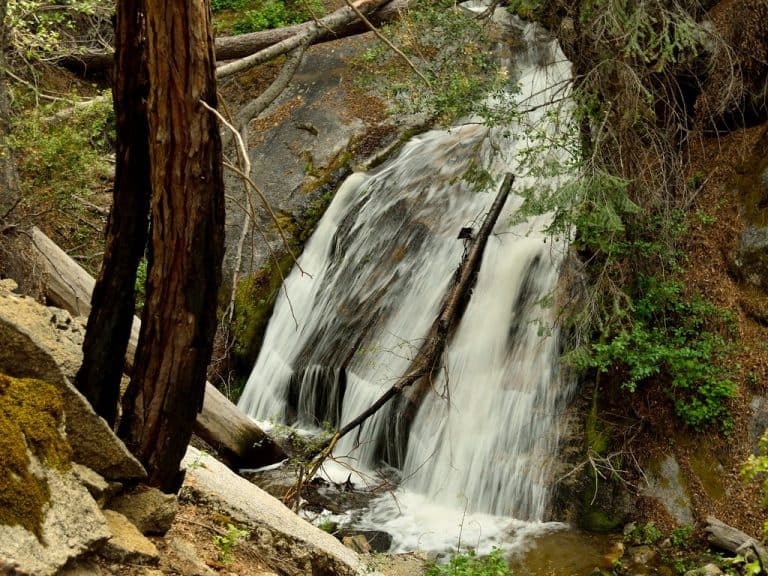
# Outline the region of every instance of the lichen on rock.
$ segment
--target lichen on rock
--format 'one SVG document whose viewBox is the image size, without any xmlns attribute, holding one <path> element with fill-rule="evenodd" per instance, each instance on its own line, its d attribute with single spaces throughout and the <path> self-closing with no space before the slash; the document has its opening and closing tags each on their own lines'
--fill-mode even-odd
<svg viewBox="0 0 768 576">
<path fill-rule="evenodd" d="M 43 464 L 62 471 L 70 468 L 71 448 L 62 433 L 64 414 L 62 398 L 56 387 L 40 380 L 15 378 L 0 374 L 0 452 L 3 456 L 3 464 L 0 473 L 0 525 L 20 525 L 40 538 L 44 515 L 51 496 L 46 478 L 35 475 L 30 468 L 30 453 Z"/>
</svg>

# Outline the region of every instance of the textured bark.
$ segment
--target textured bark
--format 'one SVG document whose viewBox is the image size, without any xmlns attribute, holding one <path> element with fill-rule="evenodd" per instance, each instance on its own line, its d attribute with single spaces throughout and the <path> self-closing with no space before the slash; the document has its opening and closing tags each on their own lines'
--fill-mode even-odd
<svg viewBox="0 0 768 576">
<path fill-rule="evenodd" d="M 145 2 L 146 42 L 149 85 L 148 111 L 152 193 L 151 210 L 151 239 L 146 300 L 133 377 L 124 397 L 120 434 L 148 471 L 150 483 L 170 493 L 180 487 L 179 465 L 191 436 L 193 423 L 203 403 L 206 367 L 210 359 L 216 323 L 217 292 L 220 284 L 223 249 L 224 198 L 221 165 L 221 146 L 216 118 L 201 105 L 201 100 L 216 107 L 213 43 L 206 3 L 202 0 L 169 0 L 165 2 Z"/>
<path fill-rule="evenodd" d="M 7 0 L 0 0 L 0 219 L 5 218 L 18 202 L 20 197 L 19 183 L 13 156 L 6 143 L 6 139 L 9 132 L 9 113 L 7 96 L 5 90 L 4 57 L 6 45 L 6 29 L 4 24 L 7 5 Z"/>
<path fill-rule="evenodd" d="M 247 416 L 228 400 L 210 383 L 206 383 L 205 398 L 202 411 L 197 415 L 193 429 L 194 433 L 216 449 L 231 465 L 243 468 L 255 468 L 276 463 L 285 458 L 283 450 Z M 43 293 L 49 302 L 76 315 L 88 316 L 91 309 L 89 304 L 95 281 L 85 270 L 42 232 L 34 226 L 29 233 L 20 236 L 29 246 L 24 252 L 34 266 L 43 272 Z M 133 370 L 141 323 L 134 315 L 125 358 L 125 373 L 130 375 Z"/>
<path fill-rule="evenodd" d="M 306 23 L 275 29 L 262 31 L 235 36 L 218 38 L 215 40 L 216 58 L 220 61 L 230 60 L 242 58 L 285 40 L 293 36 L 307 32 L 314 22 Z M 112 55 L 107 52 L 88 52 L 60 58 L 57 63 L 81 74 L 102 72 L 113 64 Z M 372 13 L 371 20 L 377 26 L 398 18 L 401 11 L 407 9 L 412 0 L 391 0 Z M 335 27 L 329 27 L 330 31 L 316 38 L 315 42 L 328 41 L 368 31 L 364 25 L 353 18 L 340 23 Z"/>
<path fill-rule="evenodd" d="M 718 548 L 741 556 L 750 562 L 756 559 L 758 560 L 763 572 L 768 564 L 768 554 L 759 541 L 743 532 L 726 524 L 714 517 L 710 516 L 706 518 L 704 531 L 710 544 Z"/>
<path fill-rule="evenodd" d="M 136 270 L 146 247 L 150 189 L 149 172 L 148 129 L 146 107 L 148 88 L 146 55 L 144 51 L 144 25 L 143 0 L 123 0 L 118 11 L 116 27 L 116 70 L 113 91 L 117 133 L 116 172 L 113 197 L 113 205 L 108 224 L 104 260 L 92 297 L 92 312 L 89 316 L 85 340 L 83 346 L 84 360 L 76 378 L 76 386 L 89 400 L 96 411 L 111 425 L 115 423 L 123 364 L 134 314 Z"/>
</svg>

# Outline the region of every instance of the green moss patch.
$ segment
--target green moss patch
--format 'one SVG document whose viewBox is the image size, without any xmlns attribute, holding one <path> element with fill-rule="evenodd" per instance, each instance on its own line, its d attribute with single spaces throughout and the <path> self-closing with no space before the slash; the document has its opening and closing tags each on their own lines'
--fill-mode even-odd
<svg viewBox="0 0 768 576">
<path fill-rule="evenodd" d="M 233 351 L 236 371 L 241 374 L 248 374 L 254 363 L 262 342 L 263 336 L 284 277 L 290 272 L 293 262 L 289 255 L 285 254 L 263 267 L 254 274 L 240 281 L 237 286 L 235 298 L 235 310 L 232 327 L 235 343 Z"/>
<path fill-rule="evenodd" d="M 2 457 L 2 467 L 0 471 L 0 525 L 20 525 L 40 537 L 45 510 L 50 498 L 49 488 L 46 480 L 30 472 L 30 461 L 28 451 L 38 458 L 42 464 L 61 470 L 69 469 L 71 457 L 71 448 L 60 431 L 64 415 L 62 398 L 56 387 L 42 381 L 31 379 L 17 379 L 0 374 L 0 453 Z"/>
</svg>

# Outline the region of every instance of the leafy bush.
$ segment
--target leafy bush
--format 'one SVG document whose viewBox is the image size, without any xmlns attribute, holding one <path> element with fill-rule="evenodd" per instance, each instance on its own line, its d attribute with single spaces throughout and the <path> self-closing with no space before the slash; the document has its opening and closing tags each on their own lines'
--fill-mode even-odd
<svg viewBox="0 0 768 576">
<path fill-rule="evenodd" d="M 225 10 L 239 10 L 245 7 L 245 0 L 211 0 L 211 8 L 213 12 L 219 12 Z"/>
<path fill-rule="evenodd" d="M 482 557 L 477 556 L 475 552 L 471 551 L 453 556 L 447 565 L 439 565 L 433 564 L 427 571 L 426 576 L 511 576 L 511 572 L 502 554 L 501 550 L 494 548 L 488 556 Z"/>
<path fill-rule="evenodd" d="M 652 521 L 646 524 L 635 526 L 631 531 L 626 534 L 625 541 L 631 544 L 638 545 L 649 545 L 657 542 L 663 537 L 661 532 Z"/>
<path fill-rule="evenodd" d="M 609 339 L 591 344 L 590 351 L 581 357 L 576 356 L 576 364 L 582 368 L 593 368 L 603 373 L 613 370 L 620 370 L 624 388 L 633 393 L 641 383 L 653 378 L 661 378 L 668 382 L 664 391 L 673 401 L 677 415 L 695 430 L 716 422 L 729 422 L 725 401 L 735 395 L 736 388 L 724 367 L 724 360 L 730 346 L 725 338 L 707 327 L 723 323 L 728 319 L 722 311 L 699 297 L 686 297 L 682 283 L 671 280 L 661 280 L 655 277 L 641 277 L 637 295 L 631 306 L 631 313 L 627 327 L 613 334 Z"/>
<path fill-rule="evenodd" d="M 52 0 L 8 0 L 7 6 L 6 25 L 10 32 L 10 44 L 16 53 L 27 59 L 43 59 L 77 49 L 103 49 L 104 37 L 108 37 L 111 29 L 110 17 L 114 8 L 110 4 L 96 0 L 69 0 L 65 2 L 59 2 Z"/>
<path fill-rule="evenodd" d="M 316 17 L 324 15 L 324 7 L 321 0 L 294 1 L 268 0 L 256 9 L 250 9 L 243 12 L 242 17 L 233 24 L 232 28 L 234 32 L 240 34 L 254 32 L 267 29 L 278 28 L 304 22 Z M 227 2 L 233 0 L 223 0 Z"/>
<path fill-rule="evenodd" d="M 670 541 L 675 548 L 682 549 L 688 548 L 691 544 L 691 540 L 694 530 L 693 526 L 689 525 L 686 525 L 674 528 L 670 536 Z"/>
<path fill-rule="evenodd" d="M 218 534 L 213 536 L 213 541 L 218 551 L 218 560 L 224 564 L 232 563 L 234 559 L 234 550 L 242 541 L 250 536 L 250 531 L 241 529 L 228 522 L 226 534 L 220 535 Z"/>
<path fill-rule="evenodd" d="M 34 220 L 45 214 L 45 219 L 38 220 L 48 234 L 63 248 L 74 255 L 89 272 L 95 273 L 98 269 L 103 248 L 103 231 L 106 193 L 110 190 L 110 157 L 115 137 L 114 116 L 110 99 L 102 98 L 86 108 L 74 111 L 62 119 L 55 117 L 62 105 L 43 105 L 31 110 L 14 110 L 9 143 L 15 153 L 20 179 L 22 197 L 18 212 Z M 15 105 L 20 105 L 26 95 L 19 90 Z"/>
</svg>

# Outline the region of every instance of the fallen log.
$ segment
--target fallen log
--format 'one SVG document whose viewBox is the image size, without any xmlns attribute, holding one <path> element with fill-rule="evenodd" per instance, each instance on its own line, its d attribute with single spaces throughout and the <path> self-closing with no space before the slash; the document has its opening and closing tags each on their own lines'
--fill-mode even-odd
<svg viewBox="0 0 768 576">
<path fill-rule="evenodd" d="M 433 323 L 427 336 L 405 374 L 367 409 L 343 427 L 318 447 L 322 460 L 330 453 L 338 440 L 360 426 L 386 404 L 390 399 L 403 393 L 405 389 L 417 383 L 419 384 L 414 393 L 408 400 L 412 418 L 419 405 L 431 387 L 433 378 L 440 366 L 447 341 L 457 326 L 462 316 L 474 285 L 487 241 L 510 192 L 514 179 L 513 174 L 507 174 L 491 207 L 479 231 L 468 247 L 455 275 L 456 280 L 443 303 L 439 314 Z"/>
<path fill-rule="evenodd" d="M 217 61 L 233 60 L 242 58 L 262 50 L 296 35 L 306 33 L 315 23 L 311 21 L 302 24 L 215 39 L 215 49 Z M 56 63 L 79 74 L 99 74 L 112 67 L 114 54 L 110 52 L 85 51 L 81 53 L 62 56 Z M 402 11 L 408 8 L 412 0 L 392 0 L 376 9 L 370 19 L 377 26 L 397 19 Z M 333 28 L 329 26 L 327 33 L 315 39 L 315 44 L 366 32 L 366 27 L 361 23 L 353 19 L 352 21 L 343 21 Z"/>
<path fill-rule="evenodd" d="M 756 560 L 760 563 L 763 575 L 766 573 L 766 566 L 768 566 L 768 555 L 759 541 L 743 532 L 726 524 L 714 517 L 710 516 L 706 518 L 706 524 L 704 531 L 707 535 L 708 541 L 714 546 L 721 549 L 743 557 L 749 562 Z"/>
<path fill-rule="evenodd" d="M 291 51 L 304 43 L 313 44 L 325 39 L 338 37 L 337 30 L 349 25 L 358 21 L 358 13 L 369 14 L 389 1 L 387 0 L 359 0 L 355 5 L 356 10 L 348 6 L 343 7 L 316 21 L 305 23 L 306 28 L 268 47 L 217 67 L 216 72 L 217 80 L 249 69 L 260 64 L 265 63 L 281 55 Z"/>
<path fill-rule="evenodd" d="M 232 467 L 253 468 L 275 463 L 285 458 L 285 453 L 276 443 L 211 384 L 207 383 L 202 411 L 198 414 L 194 428 L 195 433 L 219 452 Z M 90 296 L 96 281 L 40 230 L 34 227 L 31 232 L 32 246 L 44 274 L 43 287 L 46 298 L 54 305 L 65 309 L 76 315 L 85 316 L 90 312 Z M 134 317 L 126 358 L 126 370 L 131 371 L 139 336 L 140 320 Z"/>
</svg>

